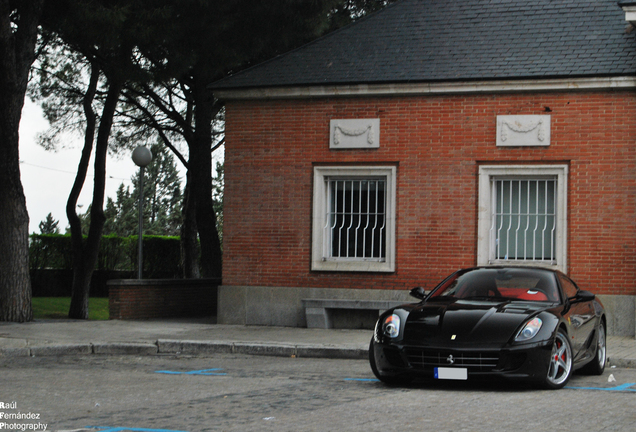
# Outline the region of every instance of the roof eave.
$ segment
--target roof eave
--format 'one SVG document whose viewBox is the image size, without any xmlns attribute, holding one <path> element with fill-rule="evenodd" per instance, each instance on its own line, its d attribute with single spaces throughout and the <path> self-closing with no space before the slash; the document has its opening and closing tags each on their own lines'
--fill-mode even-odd
<svg viewBox="0 0 636 432">
<path fill-rule="evenodd" d="M 307 99 L 333 97 L 406 96 L 442 94 L 518 92 L 559 91 L 578 91 L 624 89 L 636 89 L 636 76 L 587 77 L 545 78 L 456 81 L 434 82 L 407 82 L 364 84 L 332 84 L 242 88 L 214 88 L 214 96 L 221 100 L 291 99 Z"/>
</svg>

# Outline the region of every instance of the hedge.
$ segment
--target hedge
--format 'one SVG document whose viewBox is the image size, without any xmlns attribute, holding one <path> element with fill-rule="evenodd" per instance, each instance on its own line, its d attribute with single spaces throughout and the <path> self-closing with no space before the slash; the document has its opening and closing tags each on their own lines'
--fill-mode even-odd
<svg viewBox="0 0 636 432">
<path fill-rule="evenodd" d="M 181 278 L 182 272 L 180 253 L 180 237 L 164 236 L 143 236 L 143 271 L 144 277 L 153 278 Z M 31 234 L 29 250 L 30 258 L 30 270 L 34 271 L 47 269 L 72 270 L 73 266 L 72 257 L 72 244 L 70 235 L 52 234 Z M 138 236 L 121 237 L 113 235 L 102 236 L 97 264 L 95 270 L 104 271 L 137 272 L 138 250 Z"/>
</svg>

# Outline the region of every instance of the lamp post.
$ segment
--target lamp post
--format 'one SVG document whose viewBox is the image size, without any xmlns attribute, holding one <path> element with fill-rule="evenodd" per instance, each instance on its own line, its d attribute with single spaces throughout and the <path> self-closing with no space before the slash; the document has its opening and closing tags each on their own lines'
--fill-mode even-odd
<svg viewBox="0 0 636 432">
<path fill-rule="evenodd" d="M 133 162 L 140 167 L 139 184 L 139 216 L 138 239 L 138 279 L 142 280 L 143 258 L 143 248 L 142 244 L 143 224 L 143 193 L 144 169 L 152 160 L 152 153 L 147 147 L 139 146 L 133 150 L 132 156 Z"/>
</svg>

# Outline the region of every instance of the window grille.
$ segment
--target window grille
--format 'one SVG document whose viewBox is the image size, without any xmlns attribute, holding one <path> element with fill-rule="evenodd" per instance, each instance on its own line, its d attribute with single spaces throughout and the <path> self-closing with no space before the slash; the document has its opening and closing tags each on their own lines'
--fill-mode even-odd
<svg viewBox="0 0 636 432">
<path fill-rule="evenodd" d="M 363 179 L 341 178 L 330 178 L 325 178 L 327 197 L 327 212 L 324 233 L 326 240 L 327 258 L 336 259 L 345 259 L 376 261 L 386 261 L 386 178 L 367 178 Z"/>
<path fill-rule="evenodd" d="M 493 179 L 492 183 L 493 203 L 493 213 L 491 229 L 491 238 L 494 242 L 494 246 L 491 250 L 494 254 L 494 260 L 538 261 L 556 263 L 556 182 L 556 177 L 548 179 Z"/>
</svg>

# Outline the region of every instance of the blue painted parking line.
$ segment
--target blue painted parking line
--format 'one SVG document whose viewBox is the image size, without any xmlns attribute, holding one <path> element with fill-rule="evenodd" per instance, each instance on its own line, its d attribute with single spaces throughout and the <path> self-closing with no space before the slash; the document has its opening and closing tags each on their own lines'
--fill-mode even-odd
<svg viewBox="0 0 636 432">
<path fill-rule="evenodd" d="M 588 390 L 612 391 L 635 392 L 636 392 L 636 388 L 630 388 L 636 384 L 636 383 L 628 383 L 614 387 L 580 387 L 566 386 L 565 389 Z"/>
<path fill-rule="evenodd" d="M 220 371 L 224 369 L 218 368 L 209 369 L 190 371 L 186 372 L 180 371 L 170 371 L 166 370 L 160 371 L 155 371 L 155 373 L 167 374 L 184 375 L 200 375 L 215 376 L 219 376 L 228 375 L 225 373 L 215 372 Z"/>
<path fill-rule="evenodd" d="M 98 426 L 87 426 L 87 428 L 94 429 L 99 429 L 99 432 L 189 432 L 187 431 L 160 429 L 136 428 L 122 427 Z"/>
</svg>

